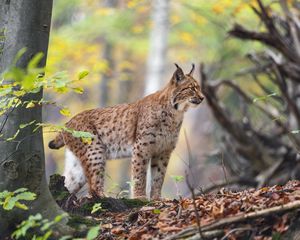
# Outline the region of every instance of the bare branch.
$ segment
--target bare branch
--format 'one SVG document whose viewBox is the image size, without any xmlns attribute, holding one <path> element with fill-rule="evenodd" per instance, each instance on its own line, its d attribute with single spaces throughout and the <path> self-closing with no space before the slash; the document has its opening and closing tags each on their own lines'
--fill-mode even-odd
<svg viewBox="0 0 300 240">
<path fill-rule="evenodd" d="M 269 216 L 273 214 L 282 214 L 286 212 L 292 211 L 300 208 L 300 200 L 299 200 L 292 202 L 282 205 L 269 208 L 260 210 L 253 212 L 241 214 L 231 217 L 224 218 L 213 222 L 209 224 L 202 226 L 202 230 L 204 234 L 208 231 L 223 229 L 224 227 L 234 223 L 243 223 L 243 222 L 255 219 L 264 217 Z M 190 227 L 166 239 L 171 240 L 180 239 L 184 237 L 187 237 L 195 235 L 197 233 L 198 229 L 194 227 Z"/>
<path fill-rule="evenodd" d="M 257 181 L 253 180 L 249 180 L 248 178 L 238 177 L 230 179 L 229 179 L 226 181 L 220 181 L 216 182 L 210 186 L 208 186 L 204 188 L 201 189 L 201 191 L 195 193 L 197 197 L 198 196 L 207 193 L 209 193 L 213 191 L 224 187 L 228 187 L 236 184 L 249 186 L 254 187 L 258 186 L 257 185 Z"/>
</svg>

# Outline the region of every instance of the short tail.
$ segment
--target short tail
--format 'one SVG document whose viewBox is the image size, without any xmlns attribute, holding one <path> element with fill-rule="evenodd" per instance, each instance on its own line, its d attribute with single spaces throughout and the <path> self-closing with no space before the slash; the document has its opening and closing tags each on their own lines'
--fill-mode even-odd
<svg viewBox="0 0 300 240">
<path fill-rule="evenodd" d="M 50 149 L 58 149 L 64 146 L 65 145 L 64 141 L 63 136 L 60 132 L 55 138 L 54 140 L 50 141 L 48 145 Z"/>
</svg>

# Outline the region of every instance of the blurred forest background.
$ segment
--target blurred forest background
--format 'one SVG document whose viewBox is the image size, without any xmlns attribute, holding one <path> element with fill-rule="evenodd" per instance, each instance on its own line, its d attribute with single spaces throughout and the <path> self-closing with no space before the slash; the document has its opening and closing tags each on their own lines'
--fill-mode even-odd
<svg viewBox="0 0 300 240">
<path fill-rule="evenodd" d="M 57 102 L 64 111 L 60 115 L 55 107 L 48 107 L 44 114 L 45 122 L 64 124 L 73 115 L 85 109 L 115 105 L 119 103 L 134 101 L 165 85 L 170 79 L 175 68 L 174 63 L 178 63 L 185 71 L 189 71 L 193 62 L 198 66 L 202 62 L 210 66 L 210 79 L 229 79 L 236 76 L 237 83 L 250 95 L 254 101 L 266 95 L 249 74 L 242 74 L 243 70 L 249 67 L 251 61 L 245 55 L 263 49 L 261 44 L 251 41 L 240 41 L 229 36 L 228 32 L 237 22 L 250 29 L 261 30 L 264 26 L 249 5 L 259 8 L 257 1 L 245 0 L 192 0 L 188 1 L 180 0 L 173 1 L 163 0 L 144 1 L 136 0 L 55 0 L 54 4 L 51 33 L 47 64 L 47 75 L 59 74 L 66 76 L 70 79 L 75 79 L 79 71 L 87 70 L 90 74 L 78 83 L 77 94 L 73 92 L 53 95 L 47 92 L 45 97 Z M 216 123 L 206 101 L 199 108 L 190 110 L 186 115 L 177 147 L 172 155 L 163 190 L 163 197 L 174 197 L 180 194 L 185 195 L 189 192 L 184 181 L 179 182 L 180 176 L 185 176 L 186 170 L 196 186 L 206 186 L 228 179 L 237 169 L 229 171 L 225 168 L 226 153 L 228 146 L 219 143 L 226 142 L 220 132 L 220 125 Z M 126 182 L 130 181 L 130 160 L 109 161 L 106 174 L 106 191 L 114 196 L 124 189 L 130 188 Z M 54 151 L 46 150 L 46 161 L 47 178 L 55 172 L 63 173 L 64 150 Z M 219 96 L 224 105 L 240 118 L 243 113 L 239 105 L 240 99 L 231 91 L 224 89 Z M 252 123 L 256 126 L 260 125 L 262 117 L 257 111 L 251 110 Z M 55 135 L 45 132 L 44 137 L 46 143 Z M 198 70 L 194 78 L 200 79 Z M 272 95 L 271 83 L 267 84 Z M 275 10 L 281 11 L 279 6 L 275 6 Z M 266 5 L 272 1 L 263 1 Z M 62 93 L 68 89 L 61 88 Z"/>
</svg>

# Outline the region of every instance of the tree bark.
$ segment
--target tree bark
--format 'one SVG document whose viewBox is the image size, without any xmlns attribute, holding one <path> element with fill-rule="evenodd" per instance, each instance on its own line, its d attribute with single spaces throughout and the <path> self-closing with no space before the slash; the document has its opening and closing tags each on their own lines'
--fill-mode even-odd
<svg viewBox="0 0 300 240">
<path fill-rule="evenodd" d="M 110 99 L 109 98 L 109 81 L 111 80 L 114 66 L 113 53 L 113 49 L 114 49 L 113 45 L 106 36 L 104 36 L 102 42 L 102 55 L 101 57 L 107 61 L 108 69 L 109 70 L 104 73 L 103 72 L 101 79 L 99 93 L 100 91 L 100 96 L 99 103 L 100 107 L 106 107 L 108 104 Z M 118 5 L 118 0 L 106 0 L 101 4 L 106 8 L 114 8 Z"/>
<path fill-rule="evenodd" d="M 6 190 L 13 191 L 19 188 L 24 187 L 37 194 L 37 199 L 26 203 L 29 208 L 27 211 L 16 209 L 10 211 L 0 210 L 0 237 L 10 234 L 15 228 L 15 226 L 30 215 L 37 213 L 41 213 L 44 218 L 51 219 L 62 212 L 53 199 L 50 193 L 46 182 L 45 173 L 45 162 L 42 129 L 33 133 L 34 126 L 22 129 L 15 141 L 8 142 L 3 140 L 12 136 L 17 132 L 20 124 L 33 121 L 42 122 L 42 107 L 36 107 L 32 108 L 16 107 L 8 116 L 7 121 L 5 121 L 5 115 L 0 118 L 0 122 L 3 127 L 3 137 L 0 144 L 0 192 Z M 52 0 L 0 0 L 0 32 L 4 33 L 0 46 L 2 50 L 0 54 L 0 74 L 9 68 L 19 50 L 25 47 L 28 49 L 15 65 L 20 68 L 25 68 L 32 57 L 39 52 L 43 52 L 44 56 L 39 67 L 45 66 L 48 46 L 52 6 Z M 31 100 L 38 100 L 42 98 L 43 92 L 41 91 L 35 94 L 29 94 L 22 99 L 22 101 Z"/>
<path fill-rule="evenodd" d="M 167 44 L 169 23 L 169 0 L 152 0 L 152 17 L 153 27 L 150 34 L 150 40 L 149 53 L 147 67 L 147 72 L 145 86 L 145 96 L 158 90 L 162 84 L 163 77 L 165 64 L 166 60 Z"/>
</svg>

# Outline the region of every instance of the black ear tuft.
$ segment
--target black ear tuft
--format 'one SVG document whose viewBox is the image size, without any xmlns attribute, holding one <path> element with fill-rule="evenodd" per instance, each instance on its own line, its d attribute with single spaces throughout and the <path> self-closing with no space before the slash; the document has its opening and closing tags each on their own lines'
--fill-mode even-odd
<svg viewBox="0 0 300 240">
<path fill-rule="evenodd" d="M 192 76 L 195 68 L 195 64 L 193 62 L 192 64 L 192 68 L 188 75 L 191 76 Z"/>
<path fill-rule="evenodd" d="M 177 68 L 175 72 L 174 73 L 173 78 L 175 81 L 177 83 L 183 80 L 184 79 L 184 75 L 183 70 L 178 66 L 179 65 L 175 63 L 176 68 Z"/>
</svg>

